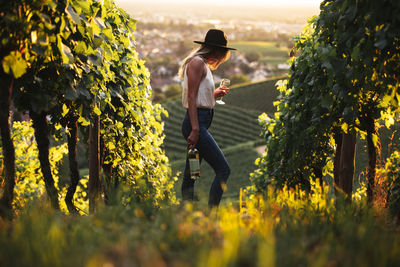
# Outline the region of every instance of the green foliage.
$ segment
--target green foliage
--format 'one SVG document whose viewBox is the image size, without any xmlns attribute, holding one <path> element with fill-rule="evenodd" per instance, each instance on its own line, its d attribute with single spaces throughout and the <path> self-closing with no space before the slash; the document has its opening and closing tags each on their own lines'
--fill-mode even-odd
<svg viewBox="0 0 400 267">
<path fill-rule="evenodd" d="M 349 131 L 358 131 L 363 135 L 367 134 L 376 142 L 375 127 L 380 119 L 389 127 L 394 121 L 394 113 L 398 111 L 397 89 L 399 85 L 398 77 L 399 65 L 397 64 L 400 52 L 399 26 L 400 22 L 397 17 L 400 8 L 397 1 L 356 1 L 341 0 L 337 1 L 323 1 L 320 15 L 311 20 L 309 25 L 297 39 L 296 49 L 300 51 L 299 56 L 293 60 L 290 75 L 288 81 L 280 83 L 278 87 L 280 94 L 276 103 L 277 113 L 271 118 L 264 115 L 260 120 L 264 128 L 268 150 L 266 156 L 259 160 L 259 169 L 252 178 L 259 191 L 265 192 L 267 185 L 274 183 L 281 187 L 285 184 L 293 186 L 298 184 L 308 187 L 310 178 L 315 177 L 315 170 L 323 170 L 324 175 L 332 174 L 332 163 L 331 156 L 334 151 L 334 135 Z"/>
<path fill-rule="evenodd" d="M 386 176 L 386 180 L 388 192 L 387 193 L 388 209 L 391 215 L 395 218 L 400 219 L 400 153 L 396 151 L 390 155 L 385 164 L 383 170 L 378 170 Z"/>
<path fill-rule="evenodd" d="M 155 103 L 160 103 L 165 101 L 166 97 L 164 93 L 161 88 L 153 88 L 152 95 L 152 102 Z"/>
<path fill-rule="evenodd" d="M 15 146 L 16 166 L 16 183 L 14 191 L 15 194 L 14 198 L 13 205 L 16 210 L 20 210 L 26 207 L 31 202 L 45 197 L 45 187 L 42 174 L 40 171 L 40 163 L 38 157 L 38 151 L 34 136 L 34 131 L 30 122 L 14 122 L 11 134 Z M 56 187 L 58 187 L 58 165 L 60 164 L 63 157 L 67 152 L 67 146 L 66 143 L 52 147 L 49 152 L 49 159 L 52 169 L 52 173 L 55 178 Z M 4 168 L 3 153 L 0 156 L 0 169 Z"/>
<path fill-rule="evenodd" d="M 22 76 L 26 71 L 27 66 L 26 62 L 22 57 L 21 53 L 18 51 L 12 51 L 9 55 L 4 57 L 2 64 L 4 72 L 8 74 L 12 74 L 15 78 L 18 78 Z"/>
<path fill-rule="evenodd" d="M 68 121 L 75 117 L 87 138 L 88 127 L 95 116 L 100 116 L 102 139 L 105 143 L 104 156 L 104 163 L 113 165 L 113 178 L 132 189 L 128 195 L 134 193 L 136 200 L 152 202 L 157 205 L 162 201 L 174 201 L 168 158 L 160 147 L 164 139 L 161 115 L 166 113 L 159 105 L 153 105 L 149 99 L 151 95 L 150 74 L 135 50 L 134 32 L 137 23 L 111 1 L 84 1 L 80 0 L 62 1 L 38 1 L 9 2 L 5 7 L 6 11 L 0 22 L 2 26 L 0 32 L 2 39 L 1 50 L 8 53 L 0 55 L 3 70 L 16 78 L 13 101 L 18 110 L 49 115 L 48 125 L 53 136 L 61 138 Z"/>
<path fill-rule="evenodd" d="M 253 68 L 248 65 L 250 64 L 242 63 L 239 66 L 239 67 L 242 73 L 246 74 L 250 74 L 254 69 Z"/>
<path fill-rule="evenodd" d="M 242 195 L 242 209 L 233 203 L 220 207 L 218 213 L 204 214 L 202 206 L 172 206 L 156 211 L 142 206 L 130 207 L 117 206 L 100 208 L 99 212 L 92 216 L 68 216 L 52 211 L 47 207 L 39 204 L 30 207 L 23 212 L 12 222 L 3 222 L 0 231 L 0 262 L 6 266 L 30 266 L 34 263 L 41 266 L 100 266 L 104 265 L 179 266 L 307 266 L 315 265 L 324 266 L 331 264 L 342 266 L 398 266 L 400 257 L 400 236 L 394 225 L 388 224 L 384 217 L 376 214 L 360 201 L 354 202 L 352 206 L 341 206 L 337 210 L 333 201 L 327 195 L 328 186 L 321 188 L 317 182 L 311 185 L 312 196 L 299 189 L 285 189 L 276 191 L 271 188 L 268 200 Z"/>
<path fill-rule="evenodd" d="M 166 87 L 165 97 L 168 99 L 175 98 L 181 96 L 182 92 L 182 88 L 181 85 L 177 84 L 172 84 Z"/>
<path fill-rule="evenodd" d="M 246 58 L 248 62 L 253 62 L 257 61 L 261 58 L 262 54 L 260 52 L 254 51 L 250 51 L 245 54 L 245 58 Z"/>
<path fill-rule="evenodd" d="M 398 254 L 389 247 L 385 247 L 389 244 L 393 245 L 398 242 L 397 238 L 392 239 L 394 226 L 385 224 L 385 218 L 378 216 L 365 205 L 365 198 L 354 203 L 351 207 L 343 204 L 336 205 L 333 199 L 326 196 L 329 189 L 326 185 L 323 191 L 312 181 L 311 186 L 312 195 L 298 189 L 299 188 L 289 190 L 285 189 L 276 194 L 270 188 L 270 194 L 276 196 L 279 213 L 279 222 L 275 231 L 276 245 L 276 251 L 286 251 L 277 255 L 276 262 L 278 266 L 311 265 L 326 265 L 332 263 L 345 266 L 363 265 L 368 266 L 396 264 L 397 260 L 388 255 L 388 248 L 391 253 Z"/>
</svg>

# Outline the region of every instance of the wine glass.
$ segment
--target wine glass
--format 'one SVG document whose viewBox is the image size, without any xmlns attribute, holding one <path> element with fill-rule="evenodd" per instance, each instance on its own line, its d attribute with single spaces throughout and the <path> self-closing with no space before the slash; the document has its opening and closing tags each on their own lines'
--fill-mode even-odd
<svg viewBox="0 0 400 267">
<path fill-rule="evenodd" d="M 219 88 L 220 87 L 225 87 L 223 86 L 228 87 L 230 84 L 230 80 L 225 78 L 221 80 Z M 226 104 L 225 103 L 222 99 L 222 97 L 215 102 L 222 105 Z"/>
</svg>

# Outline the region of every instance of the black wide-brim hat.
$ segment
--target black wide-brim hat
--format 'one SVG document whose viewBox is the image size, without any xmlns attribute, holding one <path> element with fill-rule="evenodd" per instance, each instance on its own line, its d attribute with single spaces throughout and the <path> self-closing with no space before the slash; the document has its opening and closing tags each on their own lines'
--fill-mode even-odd
<svg viewBox="0 0 400 267">
<path fill-rule="evenodd" d="M 226 46 L 228 45 L 228 41 L 226 36 L 224 32 L 220 30 L 216 29 L 210 29 L 207 33 L 203 42 L 201 41 L 193 41 L 196 43 L 204 45 L 208 45 L 218 47 L 224 48 L 230 50 L 237 50 L 234 48 Z"/>
</svg>

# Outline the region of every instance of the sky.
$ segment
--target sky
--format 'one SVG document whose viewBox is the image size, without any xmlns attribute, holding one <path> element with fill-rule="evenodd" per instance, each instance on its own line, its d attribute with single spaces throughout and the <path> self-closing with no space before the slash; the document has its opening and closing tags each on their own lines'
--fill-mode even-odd
<svg viewBox="0 0 400 267">
<path fill-rule="evenodd" d="M 321 0 L 200 0 L 142 0 L 116 0 L 116 2 L 142 3 L 146 2 L 147 3 L 183 3 L 187 4 L 191 3 L 196 4 L 200 3 L 205 4 L 212 4 L 221 6 L 225 5 L 236 6 L 246 5 L 244 6 L 277 6 L 279 7 L 296 6 L 313 7 L 318 8 Z"/>
</svg>

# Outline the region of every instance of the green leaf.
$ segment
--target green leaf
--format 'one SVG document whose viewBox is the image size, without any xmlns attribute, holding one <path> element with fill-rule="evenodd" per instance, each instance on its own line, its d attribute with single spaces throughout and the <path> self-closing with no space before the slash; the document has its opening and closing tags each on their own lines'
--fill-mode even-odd
<svg viewBox="0 0 400 267">
<path fill-rule="evenodd" d="M 357 46 L 353 49 L 351 56 L 352 59 L 354 60 L 358 59 L 360 50 L 360 48 L 361 47 Z"/>
<path fill-rule="evenodd" d="M 89 13 L 90 11 L 90 2 L 85 0 L 84 1 L 80 0 L 82 1 L 75 1 L 75 4 L 81 8 L 84 12 L 85 13 Z"/>
<path fill-rule="evenodd" d="M 18 51 L 12 51 L 10 54 L 3 58 L 2 63 L 3 68 L 4 72 L 8 74 L 12 74 L 15 78 L 18 78 L 25 74 L 28 66 L 26 61 L 22 58 L 22 54 Z"/>
<path fill-rule="evenodd" d="M 95 66 L 100 66 L 101 64 L 101 59 L 96 55 L 89 55 L 88 60 L 89 58 L 89 62 L 90 62 Z"/>
<path fill-rule="evenodd" d="M 384 95 L 384 98 L 383 96 L 381 103 L 380 101 L 380 106 L 383 107 L 387 107 L 389 106 L 391 99 L 392 101 L 392 96 L 390 95 Z"/>
<path fill-rule="evenodd" d="M 96 106 L 94 106 L 93 111 L 96 115 L 101 115 L 101 113 L 100 109 Z"/>
<path fill-rule="evenodd" d="M 114 39 L 114 37 L 113 33 L 112 28 L 106 28 L 102 30 L 102 32 L 109 40 L 111 43 Z"/>
<path fill-rule="evenodd" d="M 33 44 L 32 47 L 32 51 L 33 51 L 40 55 L 40 56 L 44 56 L 46 51 L 46 48 L 37 44 Z"/>
<path fill-rule="evenodd" d="M 76 100 L 78 97 L 78 95 L 75 89 L 71 87 L 69 88 L 67 88 L 65 94 L 65 98 L 68 100 Z"/>
<path fill-rule="evenodd" d="M 85 119 L 86 118 L 80 117 L 79 116 L 78 123 L 79 123 L 83 126 L 87 126 L 90 125 L 90 122 Z"/>
<path fill-rule="evenodd" d="M 341 126 L 341 129 L 344 131 L 342 132 L 348 133 L 348 124 L 347 123 L 343 123 Z"/>
<path fill-rule="evenodd" d="M 110 142 L 108 143 L 107 144 L 107 148 L 110 150 L 112 150 L 116 148 L 114 144 L 115 143 Z"/>
<path fill-rule="evenodd" d="M 321 103 L 321 107 L 328 109 L 330 109 L 331 105 L 332 105 L 333 101 L 332 97 L 328 94 L 326 94 L 322 99 L 320 103 Z"/>
<path fill-rule="evenodd" d="M 58 38 L 58 47 L 60 51 L 62 58 L 64 64 L 69 64 L 73 62 L 74 61 L 74 57 L 69 47 L 65 45 L 64 44 L 61 40 L 61 38 Z"/>
<path fill-rule="evenodd" d="M 375 43 L 375 46 L 380 49 L 384 49 L 385 48 L 387 44 L 387 40 L 386 39 L 382 39 L 378 41 Z"/>
<path fill-rule="evenodd" d="M 87 47 L 85 42 L 83 41 L 79 41 L 77 45 L 75 47 L 75 49 L 74 47 L 76 53 L 81 54 L 87 54 Z"/>
<path fill-rule="evenodd" d="M 81 23 L 81 19 L 80 17 L 75 11 L 71 5 L 69 5 L 66 10 L 66 12 L 72 19 L 75 23 L 79 25 Z"/>
<path fill-rule="evenodd" d="M 328 61 L 327 61 L 323 63 L 322 66 L 323 67 L 329 69 L 327 70 L 332 70 L 333 69 L 332 64 Z"/>
<path fill-rule="evenodd" d="M 69 110 L 65 104 L 63 104 L 62 109 L 62 115 L 61 113 L 62 117 L 65 117 Z"/>
<path fill-rule="evenodd" d="M 93 22 L 101 29 L 102 29 L 106 27 L 102 18 L 97 17 L 93 19 Z"/>
<path fill-rule="evenodd" d="M 372 140 L 375 147 L 377 147 L 378 141 L 378 136 L 376 134 L 372 134 Z"/>
</svg>

